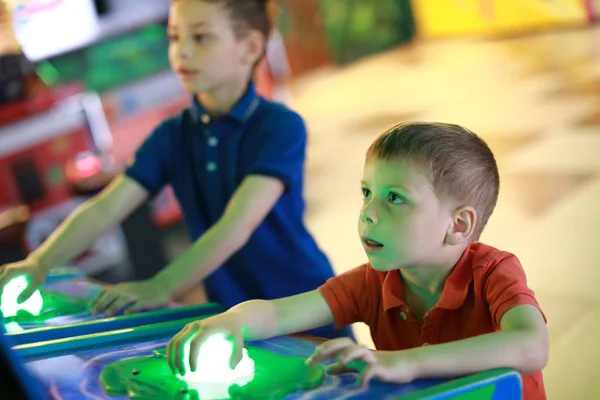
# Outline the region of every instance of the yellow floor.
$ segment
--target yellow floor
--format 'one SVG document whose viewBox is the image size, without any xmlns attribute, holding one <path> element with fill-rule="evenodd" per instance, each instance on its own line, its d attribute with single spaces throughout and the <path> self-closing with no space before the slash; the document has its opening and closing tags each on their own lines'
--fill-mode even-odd
<svg viewBox="0 0 600 400">
<path fill-rule="evenodd" d="M 528 274 L 530 284 L 546 312 L 551 336 L 551 356 L 545 375 L 549 399 L 600 399 L 600 343 L 596 337 L 600 330 L 600 26 L 593 29 L 553 32 L 515 39 L 490 41 L 467 39 L 417 44 L 372 57 L 343 69 L 326 69 L 296 81 L 294 85 L 294 107 L 304 115 L 310 127 L 309 160 L 307 170 L 308 223 L 339 273 L 366 261 L 356 233 L 356 224 L 361 197 L 359 185 L 364 152 L 372 140 L 389 125 L 404 120 L 423 120 L 458 123 L 476 132 L 486 139 L 498 158 L 502 180 L 499 203 L 482 239 L 493 246 L 513 252 L 519 256 Z M 356 331 L 361 341 L 371 345 L 368 330 L 359 326 Z"/>
</svg>

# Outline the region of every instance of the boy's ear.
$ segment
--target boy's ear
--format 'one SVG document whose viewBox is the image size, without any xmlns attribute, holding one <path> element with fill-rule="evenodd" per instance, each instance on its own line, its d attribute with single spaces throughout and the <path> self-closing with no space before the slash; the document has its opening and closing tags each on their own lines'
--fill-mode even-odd
<svg viewBox="0 0 600 400">
<path fill-rule="evenodd" d="M 467 206 L 463 206 L 458 208 L 454 211 L 452 223 L 448 230 L 446 237 L 446 243 L 450 245 L 458 245 L 469 241 L 473 235 L 478 220 L 476 211 L 473 207 Z"/>
<path fill-rule="evenodd" d="M 266 46 L 266 41 L 264 35 L 258 31 L 254 30 L 250 30 L 246 35 L 247 36 L 243 39 L 245 44 L 243 63 L 254 66 L 262 56 L 265 50 Z"/>
</svg>

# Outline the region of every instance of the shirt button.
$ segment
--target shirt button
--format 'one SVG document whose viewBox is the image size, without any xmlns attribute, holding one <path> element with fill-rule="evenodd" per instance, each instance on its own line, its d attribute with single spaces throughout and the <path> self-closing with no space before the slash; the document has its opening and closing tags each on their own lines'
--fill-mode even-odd
<svg viewBox="0 0 600 400">
<path fill-rule="evenodd" d="M 217 164 L 213 162 L 209 162 L 206 167 L 209 172 L 213 172 L 217 170 Z"/>
<path fill-rule="evenodd" d="M 204 124 L 208 124 L 210 121 L 210 116 L 208 114 L 204 114 L 201 116 L 201 120 Z"/>
<path fill-rule="evenodd" d="M 402 320 L 406 321 L 407 320 L 407 316 L 404 312 L 400 312 L 400 316 Z"/>
<path fill-rule="evenodd" d="M 218 139 L 215 137 L 209 137 L 207 142 L 209 146 L 214 147 L 218 145 Z"/>
</svg>

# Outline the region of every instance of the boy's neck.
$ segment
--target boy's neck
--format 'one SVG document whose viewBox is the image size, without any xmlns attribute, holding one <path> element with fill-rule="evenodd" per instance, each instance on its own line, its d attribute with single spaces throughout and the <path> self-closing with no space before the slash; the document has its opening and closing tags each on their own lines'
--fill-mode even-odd
<svg viewBox="0 0 600 400">
<path fill-rule="evenodd" d="M 226 114 L 231 110 L 244 94 L 248 87 L 248 81 L 245 80 L 240 82 L 233 82 L 229 84 L 223 85 L 214 91 L 198 93 L 196 96 L 197 101 L 199 102 L 207 113 L 212 116 L 220 116 Z"/>
<path fill-rule="evenodd" d="M 410 287 L 414 293 L 422 296 L 426 294 L 428 296 L 438 296 L 442 293 L 446 279 L 450 274 L 452 270 L 451 268 L 447 270 L 434 270 L 430 268 L 423 272 L 424 267 L 420 266 L 415 268 L 404 268 L 400 270 L 400 273 L 404 284 Z"/>
<path fill-rule="evenodd" d="M 444 288 L 445 282 L 462 256 L 466 248 L 457 249 L 442 262 L 436 263 L 432 265 L 421 265 L 414 267 L 402 268 L 400 272 L 403 281 L 413 289 L 417 293 L 426 293 L 430 296 L 440 296 Z"/>
</svg>

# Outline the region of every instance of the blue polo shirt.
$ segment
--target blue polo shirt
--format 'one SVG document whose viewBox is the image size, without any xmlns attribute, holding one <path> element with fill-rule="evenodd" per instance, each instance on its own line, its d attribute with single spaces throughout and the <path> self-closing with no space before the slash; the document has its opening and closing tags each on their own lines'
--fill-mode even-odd
<svg viewBox="0 0 600 400">
<path fill-rule="evenodd" d="M 305 125 L 301 117 L 283 105 L 267 101 L 257 95 L 254 86 L 251 82 L 246 92 L 229 113 L 213 120 L 194 98 L 193 107 L 159 125 L 136 152 L 134 163 L 126 169 L 126 175 L 140 183 L 153 196 L 160 192 L 165 185 L 171 185 L 183 212 L 185 223 L 192 241 L 196 240 L 211 226 L 221 218 L 228 202 L 244 178 L 250 175 L 272 176 L 285 183 L 285 191 L 266 218 L 257 228 L 245 246 L 233 255 L 204 281 L 209 300 L 221 304 L 226 308 L 251 299 L 275 299 L 314 290 L 335 274 L 326 256 L 319 248 L 304 224 L 303 173 L 307 135 Z M 327 337 L 348 336 L 349 331 L 320 330 L 312 333 Z"/>
</svg>

